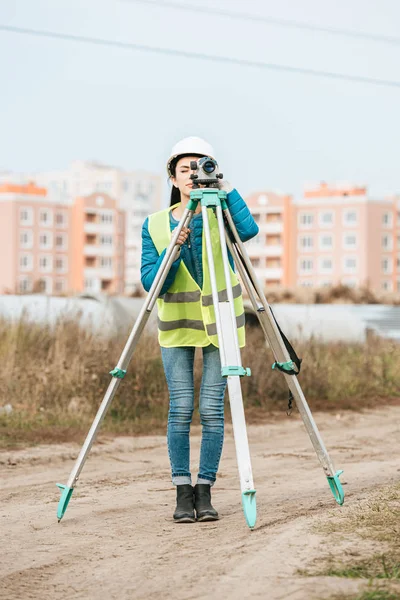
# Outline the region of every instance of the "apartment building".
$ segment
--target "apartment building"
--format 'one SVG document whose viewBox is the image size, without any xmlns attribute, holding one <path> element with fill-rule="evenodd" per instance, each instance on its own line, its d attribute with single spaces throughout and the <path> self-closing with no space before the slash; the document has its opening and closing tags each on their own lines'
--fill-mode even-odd
<svg viewBox="0 0 400 600">
<path fill-rule="evenodd" d="M 47 189 L 47 197 L 49 201 L 57 205 L 72 206 L 76 198 L 88 196 L 94 193 L 105 194 L 109 197 L 117 200 L 118 208 L 126 212 L 125 227 L 125 293 L 132 293 L 137 289 L 140 279 L 141 227 L 147 215 L 162 208 L 162 181 L 161 176 L 139 170 L 129 171 L 106 165 L 93 161 L 73 161 L 68 169 L 48 172 L 14 174 L 10 173 L 0 173 L 0 182 L 24 185 L 29 181 L 34 182 L 39 187 Z"/>
<path fill-rule="evenodd" d="M 292 237 L 292 222 L 291 218 L 293 201 L 291 196 L 278 193 L 270 192 L 266 193 L 255 193 L 245 199 L 252 214 L 259 227 L 259 235 L 246 243 L 246 248 L 258 278 L 265 286 L 289 286 L 291 235 Z"/>
<path fill-rule="evenodd" d="M 73 292 L 81 292 L 123 294 L 125 289 L 125 212 L 119 209 L 115 200 L 105 193 L 95 193 L 88 196 L 81 196 L 76 199 L 71 210 L 71 226 L 70 230 L 71 250 L 71 287 Z"/>
<path fill-rule="evenodd" d="M 47 190 L 30 183 L 25 185 L 0 184 L 0 293 L 21 293 L 38 292 L 55 295 L 88 291 L 123 294 L 125 286 L 125 213 L 118 208 L 115 200 L 103 193 L 76 198 L 72 206 L 49 201 Z"/>
<path fill-rule="evenodd" d="M 347 185 L 333 186 L 323 183 L 321 185 L 306 189 L 303 198 L 293 204 L 292 226 L 296 233 L 292 253 L 289 279 L 293 285 L 324 286 L 341 283 L 351 287 L 366 285 L 377 291 L 393 289 L 392 275 L 393 271 L 392 257 L 393 251 L 393 201 L 389 199 L 374 199 L 369 197 L 366 188 Z"/>
<path fill-rule="evenodd" d="M 0 293 L 30 292 L 35 291 L 51 294 L 61 294 L 71 290 L 71 247 L 69 237 L 69 231 L 71 214 L 68 206 L 53 203 L 49 201 L 46 189 L 31 183 L 26 185 L 0 184 Z"/>
<path fill-rule="evenodd" d="M 367 286 L 376 291 L 400 291 L 400 199 L 396 197 L 375 199 L 368 196 L 366 187 L 343 185 L 334 186 L 324 183 L 306 188 L 302 198 L 295 200 L 288 196 L 266 192 L 251 195 L 246 201 L 260 229 L 259 236 L 247 244 L 248 252 L 260 280 L 264 285 L 305 286 L 319 287 L 341 283 L 350 287 Z"/>
</svg>

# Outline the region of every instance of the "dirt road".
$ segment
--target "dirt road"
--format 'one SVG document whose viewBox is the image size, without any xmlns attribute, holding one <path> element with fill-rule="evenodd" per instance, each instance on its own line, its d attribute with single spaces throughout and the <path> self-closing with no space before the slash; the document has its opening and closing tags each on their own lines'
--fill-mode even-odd
<svg viewBox="0 0 400 600">
<path fill-rule="evenodd" d="M 298 574 L 326 549 L 327 541 L 311 529 L 324 518 L 334 519 L 338 511 L 344 511 L 369 494 L 371 489 L 399 480 L 400 407 L 390 407 L 361 414 L 345 414 L 339 418 L 322 414 L 315 415 L 326 445 L 337 467 L 344 469 L 346 501 L 342 508 L 336 505 L 298 414 L 271 424 L 248 427 L 257 497 L 258 521 L 253 533 L 247 528 L 242 513 L 232 430 L 228 424 L 220 475 L 212 497 L 221 517 L 219 522 L 178 525 L 171 522 L 175 493 L 169 481 L 169 465 L 164 437 L 120 438 L 96 443 L 62 522 L 57 524 L 56 511 L 59 495 L 55 481 L 66 482 L 80 446 L 70 445 L 44 446 L 0 454 L 0 597 L 11 600 L 70 598 L 103 600 L 158 599 L 254 598 L 304 600 L 329 598 L 334 592 L 354 590 L 357 582 L 321 577 L 305 577 Z M 199 441 L 198 429 L 193 439 L 192 461 L 194 468 L 198 459 Z"/>
</svg>

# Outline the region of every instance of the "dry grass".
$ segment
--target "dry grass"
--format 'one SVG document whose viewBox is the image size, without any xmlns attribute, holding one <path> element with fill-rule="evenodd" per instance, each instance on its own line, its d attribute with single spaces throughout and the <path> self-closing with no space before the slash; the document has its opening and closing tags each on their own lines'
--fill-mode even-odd
<svg viewBox="0 0 400 600">
<path fill-rule="evenodd" d="M 333 304 L 337 303 L 344 304 L 377 304 L 400 305 L 400 293 L 385 291 L 379 292 L 373 291 L 367 287 L 359 287 L 355 288 L 340 284 L 324 287 L 311 287 L 297 286 L 293 287 L 273 286 L 266 287 L 264 291 L 270 304 L 281 303 L 306 304 Z M 146 293 L 141 286 L 132 296 L 137 297 L 145 297 Z M 243 291 L 246 296 L 245 288 Z"/>
<path fill-rule="evenodd" d="M 314 529 L 329 542 L 327 549 L 332 549 L 331 553 L 315 561 L 313 568 L 301 574 L 310 576 L 339 577 L 369 581 L 368 587 L 361 590 L 358 595 L 336 595 L 331 600 L 388 600 L 400 598 L 400 483 L 373 493 L 369 499 L 363 500 L 346 511 L 329 515 Z M 351 550 L 348 549 L 348 543 L 351 539 Z"/>
<path fill-rule="evenodd" d="M 54 327 L 30 323 L 23 317 L 19 322 L 12 324 L 0 318 L 0 407 L 10 403 L 14 409 L 11 415 L 0 415 L 0 445 L 72 439 L 86 431 L 94 416 L 110 381 L 109 371 L 116 365 L 129 332 L 109 340 L 81 328 L 72 320 L 60 319 Z M 400 391 L 400 356 L 397 343 L 376 339 L 365 344 L 321 343 L 314 340 L 300 345 L 295 349 L 304 360 L 299 380 L 312 409 L 333 410 L 355 409 L 396 402 Z M 158 432 L 166 422 L 168 407 L 168 396 L 158 343 L 155 338 L 143 336 L 140 341 L 126 376 L 113 401 L 102 430 L 106 432 L 129 433 Z M 252 368 L 252 377 L 243 379 L 243 393 L 250 422 L 252 416 L 273 411 L 285 412 L 288 392 L 283 376 L 271 368 L 273 358 L 258 330 L 249 332 L 246 347 L 243 352 L 243 364 Z M 200 354 L 196 364 L 196 386 L 199 390 L 201 363 Z"/>
</svg>

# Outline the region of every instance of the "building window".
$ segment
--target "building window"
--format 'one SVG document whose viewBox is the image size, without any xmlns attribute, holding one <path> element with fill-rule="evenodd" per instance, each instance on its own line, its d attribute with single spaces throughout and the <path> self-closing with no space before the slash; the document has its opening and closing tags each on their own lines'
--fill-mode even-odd
<svg viewBox="0 0 400 600">
<path fill-rule="evenodd" d="M 342 282 L 342 284 L 350 288 L 356 288 L 358 285 L 358 280 L 356 279 L 343 279 Z"/>
<path fill-rule="evenodd" d="M 313 281 L 307 280 L 306 281 L 302 281 L 300 282 L 300 286 L 305 287 L 313 287 Z"/>
<path fill-rule="evenodd" d="M 110 257 L 101 257 L 100 260 L 100 267 L 103 268 L 112 268 L 112 258 Z"/>
<path fill-rule="evenodd" d="M 67 259 L 68 258 L 59 256 L 55 258 L 55 268 L 56 272 L 65 273 L 67 270 L 67 266 L 68 264 Z"/>
<path fill-rule="evenodd" d="M 299 236 L 299 249 L 303 251 L 311 251 L 313 248 L 313 237 L 311 236 Z"/>
<path fill-rule="evenodd" d="M 39 291 L 43 293 L 50 294 L 52 293 L 53 283 L 52 278 L 48 277 L 43 277 L 39 279 L 38 284 Z"/>
<path fill-rule="evenodd" d="M 111 235 L 101 235 L 100 238 L 100 245 L 104 245 L 108 246 L 112 245 L 113 242 L 112 237 Z"/>
<path fill-rule="evenodd" d="M 382 269 L 385 274 L 389 274 L 392 273 L 392 262 L 390 258 L 383 258 L 382 261 Z"/>
<path fill-rule="evenodd" d="M 128 192 L 129 190 L 130 184 L 129 186 L 129 181 L 125 180 L 122 182 L 122 186 L 123 192 Z"/>
<path fill-rule="evenodd" d="M 357 235 L 354 233 L 345 233 L 343 236 L 343 247 L 346 249 L 352 249 L 356 248 L 357 242 Z"/>
<path fill-rule="evenodd" d="M 32 290 L 32 285 L 31 280 L 27 277 L 20 277 L 19 280 L 18 285 L 18 289 L 20 293 L 24 293 L 28 292 Z"/>
<path fill-rule="evenodd" d="M 344 260 L 344 271 L 347 273 L 352 273 L 356 272 L 357 266 L 357 258 L 355 257 L 345 257 Z"/>
<path fill-rule="evenodd" d="M 322 273 L 331 273 L 333 270 L 333 262 L 332 258 L 328 257 L 321 257 L 319 261 L 319 271 Z"/>
<path fill-rule="evenodd" d="M 52 234 L 48 232 L 41 232 L 39 235 L 39 247 L 42 249 L 51 249 L 52 247 Z"/>
<path fill-rule="evenodd" d="M 86 290 L 93 290 L 96 286 L 96 280 L 92 279 L 85 279 L 84 285 Z"/>
<path fill-rule="evenodd" d="M 55 216 L 55 221 L 56 227 L 63 228 L 67 226 L 67 216 L 66 212 L 57 212 Z"/>
<path fill-rule="evenodd" d="M 319 223 L 321 227 L 329 227 L 333 226 L 334 220 L 334 215 L 333 211 L 324 211 L 319 213 Z"/>
<path fill-rule="evenodd" d="M 62 293 L 66 291 L 66 280 L 64 279 L 56 279 L 55 284 L 55 291 L 58 293 Z"/>
<path fill-rule="evenodd" d="M 308 228 L 312 227 L 314 219 L 314 215 L 311 213 L 304 213 L 304 212 L 299 214 L 299 226 L 302 228 Z"/>
<path fill-rule="evenodd" d="M 20 256 L 19 263 L 20 271 L 32 271 L 33 267 L 33 256 L 30 254 L 21 254 Z"/>
<path fill-rule="evenodd" d="M 343 224 L 346 226 L 353 226 L 357 224 L 357 220 L 358 214 L 357 216 L 357 211 L 353 210 L 345 210 L 343 213 Z"/>
<path fill-rule="evenodd" d="M 112 213 L 102 213 L 100 216 L 100 222 L 103 224 L 112 224 L 113 222 L 113 217 Z"/>
<path fill-rule="evenodd" d="M 392 281 L 390 280 L 384 280 L 382 283 L 382 289 L 386 291 L 392 291 L 393 287 L 392 285 Z"/>
<path fill-rule="evenodd" d="M 386 234 L 382 236 L 382 248 L 387 251 L 391 251 L 393 246 L 393 240 L 391 235 L 387 234 Z"/>
<path fill-rule="evenodd" d="M 25 231 L 21 231 L 20 234 L 20 247 L 22 248 L 31 249 L 33 246 L 33 233 L 30 229 Z"/>
<path fill-rule="evenodd" d="M 50 255 L 41 255 L 39 258 L 39 268 L 40 272 L 51 272 L 52 270 L 52 256 Z"/>
<path fill-rule="evenodd" d="M 332 249 L 333 247 L 333 236 L 329 234 L 321 234 L 319 238 L 319 243 L 320 249 L 325 250 Z"/>
<path fill-rule="evenodd" d="M 52 211 L 49 209 L 40 209 L 39 212 L 39 222 L 40 226 L 47 227 L 53 226 L 52 225 Z"/>
<path fill-rule="evenodd" d="M 382 216 L 382 223 L 384 227 L 392 227 L 392 213 L 384 213 Z"/>
<path fill-rule="evenodd" d="M 21 207 L 20 210 L 20 224 L 23 225 L 28 226 L 32 226 L 34 221 L 34 218 L 33 209 L 29 207 Z"/>
<path fill-rule="evenodd" d="M 57 233 L 55 237 L 55 244 L 56 250 L 67 250 L 67 238 L 66 234 L 62 233 Z"/>
<path fill-rule="evenodd" d="M 299 269 L 300 273 L 311 273 L 313 270 L 313 260 L 311 259 L 300 259 L 299 264 Z"/>
</svg>

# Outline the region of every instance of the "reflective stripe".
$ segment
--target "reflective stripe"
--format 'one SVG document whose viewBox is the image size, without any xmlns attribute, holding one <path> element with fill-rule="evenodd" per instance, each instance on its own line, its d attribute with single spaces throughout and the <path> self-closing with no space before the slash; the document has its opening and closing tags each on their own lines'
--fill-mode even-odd
<svg viewBox="0 0 400 600">
<path fill-rule="evenodd" d="M 171 321 L 163 321 L 158 317 L 158 327 L 160 331 L 171 331 L 183 328 L 190 329 L 205 331 L 205 329 L 203 321 L 192 320 L 188 319 L 183 319 Z"/>
<path fill-rule="evenodd" d="M 202 298 L 202 305 L 205 306 L 209 306 L 213 305 L 213 303 L 212 294 L 208 295 L 204 295 Z M 219 302 L 224 302 L 228 300 L 227 291 L 226 289 L 225 289 L 218 292 L 218 296 Z M 241 288 L 240 284 L 236 284 L 238 285 L 233 286 L 232 290 L 233 292 L 233 298 L 238 298 L 241 294 Z"/>
<path fill-rule="evenodd" d="M 245 325 L 245 313 L 243 312 L 242 314 L 236 317 L 236 324 L 238 328 L 239 328 Z M 212 323 L 214 324 L 207 325 L 206 330 L 207 328 L 207 334 L 211 336 L 212 335 L 217 335 L 217 332 L 216 323 Z"/>
<path fill-rule="evenodd" d="M 174 303 L 197 302 L 200 300 L 201 294 L 200 289 L 192 292 L 178 292 L 172 293 L 168 292 L 161 296 L 160 297 L 164 302 L 169 303 Z"/>
</svg>

